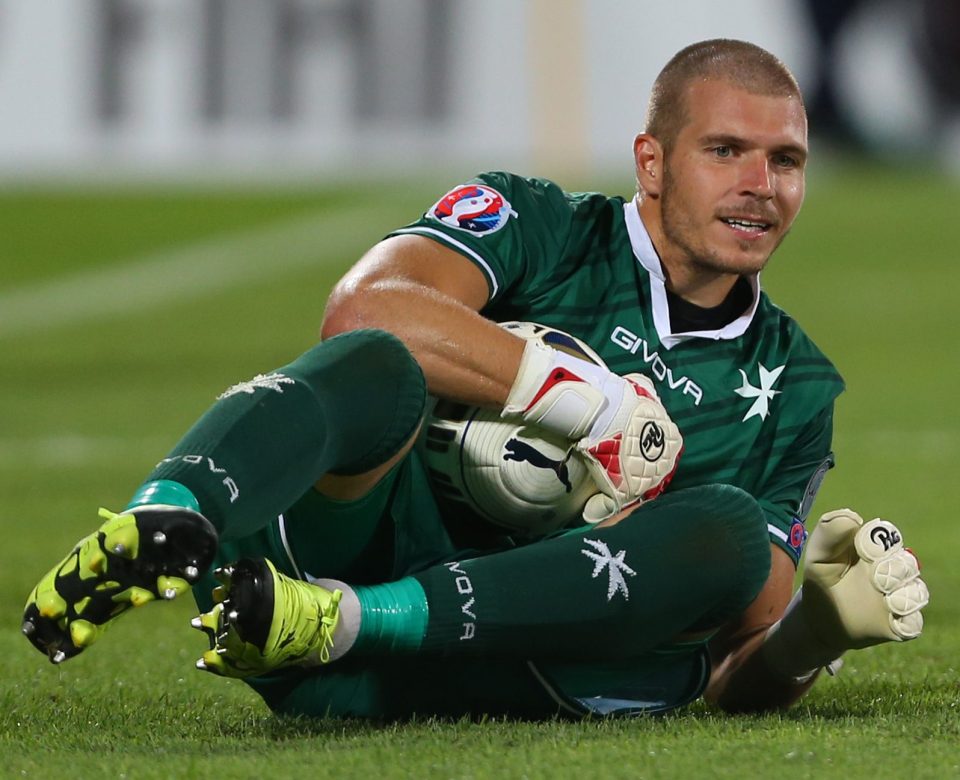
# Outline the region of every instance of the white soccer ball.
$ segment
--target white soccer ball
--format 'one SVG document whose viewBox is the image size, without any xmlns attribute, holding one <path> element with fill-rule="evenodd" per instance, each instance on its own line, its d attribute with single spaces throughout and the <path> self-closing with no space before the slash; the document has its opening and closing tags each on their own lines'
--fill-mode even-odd
<svg viewBox="0 0 960 780">
<path fill-rule="evenodd" d="M 421 447 L 435 493 L 487 521 L 522 536 L 539 536 L 580 520 L 582 509 L 588 498 L 598 490 L 573 442 L 532 425 L 501 419 L 499 411 L 442 401 L 437 402 L 424 430 Z M 507 322 L 500 325 L 525 339 L 537 339 L 549 346 L 602 366 L 604 362 L 589 346 L 572 336 L 554 328 L 527 322 Z"/>
</svg>

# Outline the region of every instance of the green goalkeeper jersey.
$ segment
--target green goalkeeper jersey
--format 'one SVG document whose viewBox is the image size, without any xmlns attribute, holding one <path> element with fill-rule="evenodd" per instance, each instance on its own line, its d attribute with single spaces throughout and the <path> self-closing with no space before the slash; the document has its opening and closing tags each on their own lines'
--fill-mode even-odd
<svg viewBox="0 0 960 780">
<path fill-rule="evenodd" d="M 672 332 L 662 266 L 634 203 L 596 193 L 567 193 L 551 182 L 492 171 L 448 192 L 418 221 L 393 233 L 425 235 L 455 250 L 476 264 L 486 277 L 490 298 L 481 313 L 495 321 L 518 320 L 537 322 L 574 334 L 592 347 L 617 374 L 640 372 L 654 379 L 662 401 L 684 435 L 685 451 L 669 490 L 711 483 L 730 483 L 754 495 L 766 513 L 771 540 L 798 561 L 805 538 L 804 522 L 823 475 L 833 462 L 831 450 L 833 403 L 844 387 L 837 370 L 794 321 L 760 290 L 758 277 L 749 278 L 753 293 L 748 309 L 717 331 Z"/>
</svg>

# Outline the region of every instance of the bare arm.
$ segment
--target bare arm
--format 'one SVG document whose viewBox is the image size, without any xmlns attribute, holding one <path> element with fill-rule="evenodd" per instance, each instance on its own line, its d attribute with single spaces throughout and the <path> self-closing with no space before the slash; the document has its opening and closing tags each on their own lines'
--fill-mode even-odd
<svg viewBox="0 0 960 780">
<path fill-rule="evenodd" d="M 756 599 L 737 622 L 724 628 L 711 643 L 711 652 L 715 660 L 710 682 L 706 694 L 707 700 L 730 712 L 755 712 L 789 707 L 812 686 L 814 678 L 802 684 L 794 683 L 771 669 L 764 658 L 762 647 L 767 630 L 782 616 L 791 598 L 795 569 L 787 554 L 777 547 L 772 545 L 771 572 L 767 582 Z"/>
<path fill-rule="evenodd" d="M 370 249 L 338 283 L 328 301 L 321 332 L 323 339 L 357 328 L 376 327 L 392 333 L 404 342 L 424 370 L 430 391 L 436 395 L 485 406 L 502 407 L 518 370 L 525 342 L 477 314 L 488 300 L 488 287 L 482 272 L 462 255 L 425 237 L 407 235 L 388 238 Z"/>
</svg>

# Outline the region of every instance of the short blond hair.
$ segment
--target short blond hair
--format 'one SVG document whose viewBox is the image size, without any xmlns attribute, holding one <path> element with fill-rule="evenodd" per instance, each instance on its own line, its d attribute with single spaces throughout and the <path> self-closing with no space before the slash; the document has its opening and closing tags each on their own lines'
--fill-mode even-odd
<svg viewBox="0 0 960 780">
<path fill-rule="evenodd" d="M 755 94 L 798 98 L 802 106 L 802 94 L 795 78 L 782 61 L 761 47 L 744 41 L 728 39 L 712 39 L 690 45 L 680 51 L 663 67 L 654 84 L 647 109 L 646 132 L 655 137 L 667 152 L 671 149 L 677 136 L 688 120 L 687 101 L 687 87 L 695 80 L 714 80 L 723 81 Z"/>
</svg>

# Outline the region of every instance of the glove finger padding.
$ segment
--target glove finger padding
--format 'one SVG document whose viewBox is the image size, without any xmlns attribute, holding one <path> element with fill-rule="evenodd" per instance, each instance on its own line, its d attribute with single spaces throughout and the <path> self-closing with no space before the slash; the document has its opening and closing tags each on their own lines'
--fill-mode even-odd
<svg viewBox="0 0 960 780">
<path fill-rule="evenodd" d="M 683 447 L 683 440 L 679 430 L 659 400 L 649 379 L 639 374 L 626 375 L 630 393 L 599 437 L 583 437 L 576 446 L 601 493 L 588 500 L 583 515 L 587 522 L 596 523 L 657 496 L 665 489 L 675 472 Z"/>
<path fill-rule="evenodd" d="M 840 650 L 864 647 L 886 641 L 904 641 L 920 636 L 923 624 L 920 610 L 929 602 L 929 591 L 920 576 L 918 561 L 912 552 L 904 548 L 901 534 L 894 524 L 878 518 L 864 524 L 861 517 L 849 509 L 825 514 L 811 536 L 805 570 L 803 604 L 809 621 L 823 640 Z"/>
<path fill-rule="evenodd" d="M 924 581 L 918 577 L 907 585 L 884 597 L 890 613 L 890 623 L 892 631 L 903 641 L 913 639 L 921 634 L 923 626 L 922 608 L 926 606 L 929 601 L 929 591 Z"/>
<path fill-rule="evenodd" d="M 808 577 L 815 578 L 822 586 L 829 587 L 836 583 L 855 562 L 855 548 L 853 542 L 857 534 L 863 525 L 863 521 L 859 514 L 849 509 L 842 509 L 824 514 L 818 522 L 807 543 L 805 560 Z"/>
</svg>

